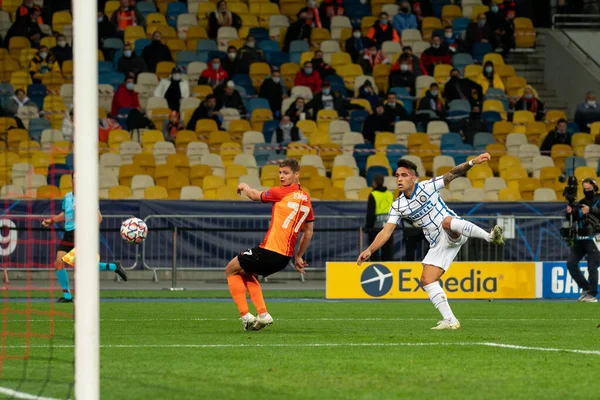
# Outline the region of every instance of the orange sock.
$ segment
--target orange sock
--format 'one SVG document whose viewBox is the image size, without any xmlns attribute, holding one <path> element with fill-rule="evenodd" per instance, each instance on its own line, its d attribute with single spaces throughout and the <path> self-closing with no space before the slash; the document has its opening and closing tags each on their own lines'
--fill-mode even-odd
<svg viewBox="0 0 600 400">
<path fill-rule="evenodd" d="M 228 284 L 231 295 L 239 311 L 241 316 L 243 316 L 248 313 L 248 305 L 246 297 L 246 288 L 242 276 L 238 275 L 233 275 L 227 277 Z"/>
<path fill-rule="evenodd" d="M 252 302 L 256 308 L 258 314 L 262 314 L 267 312 L 267 311 L 260 284 L 254 275 L 244 275 L 243 280 L 244 284 L 250 295 Z"/>
</svg>

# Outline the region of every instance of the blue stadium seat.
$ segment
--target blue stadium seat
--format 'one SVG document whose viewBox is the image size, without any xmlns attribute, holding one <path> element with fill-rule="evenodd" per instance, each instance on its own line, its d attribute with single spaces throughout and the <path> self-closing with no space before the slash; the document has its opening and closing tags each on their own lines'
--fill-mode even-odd
<svg viewBox="0 0 600 400">
<path fill-rule="evenodd" d="M 141 38 L 142 39 L 137 39 L 135 42 L 135 46 L 134 51 L 137 55 L 141 56 L 142 52 L 143 52 L 144 48 L 151 44 L 152 40 L 151 39 Z"/>
<path fill-rule="evenodd" d="M 301 53 L 310 51 L 310 49 L 309 45 L 306 41 L 302 40 L 295 40 L 290 43 L 290 47 L 289 50 L 290 54 L 295 53 Z"/>
<path fill-rule="evenodd" d="M 395 87 L 390 89 L 391 92 L 396 93 L 398 100 L 402 101 L 403 106 L 409 115 L 413 113 L 414 107 L 414 98 L 410 94 L 408 88 L 402 87 Z"/>
<path fill-rule="evenodd" d="M 205 52 L 207 53 L 211 51 L 218 51 L 218 47 L 216 42 L 214 40 L 208 39 L 201 39 L 197 41 L 196 53 L 197 52 Z"/>
<path fill-rule="evenodd" d="M 259 98 L 254 98 L 249 100 L 249 104 L 247 108 L 248 114 L 251 115 L 254 110 L 257 109 L 270 109 L 270 106 L 268 100 L 263 98 L 257 97 Z"/>
<path fill-rule="evenodd" d="M 481 116 L 482 120 L 488 124 L 488 127 L 491 123 L 492 127 L 494 123 L 502 120 L 502 117 L 500 113 L 496 111 L 485 111 L 484 113 L 483 111 Z"/>
<path fill-rule="evenodd" d="M 112 60 L 113 64 L 114 70 L 118 70 L 118 63 L 120 59 L 123 55 L 123 50 L 118 50 L 114 52 Z"/>
<path fill-rule="evenodd" d="M 567 131 L 572 134 L 577 133 L 581 130 L 580 129 L 578 125 L 574 122 L 568 122 L 567 125 Z"/>
<path fill-rule="evenodd" d="M 54 164 L 49 164 L 48 169 L 47 181 L 49 185 L 54 185 L 58 187 L 60 183 L 60 179 L 63 175 L 72 173 L 72 171 L 68 164 L 64 163 L 58 163 Z"/>
<path fill-rule="evenodd" d="M 103 48 L 105 49 L 109 49 L 122 50 L 123 48 L 123 41 L 119 38 L 105 38 L 103 42 Z M 137 46 L 137 42 L 136 40 L 136 44 Z"/>
<path fill-rule="evenodd" d="M 235 85 L 234 88 L 234 90 L 238 91 L 243 100 L 245 99 L 243 98 L 247 98 L 249 97 L 248 95 L 245 87 L 237 85 Z"/>
<path fill-rule="evenodd" d="M 129 114 L 132 109 L 130 108 L 119 108 L 117 116 L 112 116 L 112 118 L 116 120 L 123 129 L 126 130 L 128 129 L 127 120 L 127 118 Z"/>
<path fill-rule="evenodd" d="M 266 53 L 267 52 L 280 51 L 279 43 L 277 41 L 271 40 L 264 40 L 259 43 L 258 47 Z"/>
<path fill-rule="evenodd" d="M 496 141 L 493 135 L 493 134 L 485 132 L 479 132 L 474 135 L 473 142 L 473 147 L 475 151 L 484 151 L 487 145 L 496 143 Z"/>
<path fill-rule="evenodd" d="M 48 91 L 45 85 L 39 84 L 30 84 L 27 89 L 27 96 L 37 105 L 40 110 L 43 108 L 43 104 L 44 98 L 48 95 Z"/>
<path fill-rule="evenodd" d="M 466 32 L 467 28 L 471 21 L 470 18 L 460 17 L 456 18 L 454 18 L 452 22 L 453 30 L 457 36 L 461 37 L 463 33 Z"/>
<path fill-rule="evenodd" d="M 448 116 L 448 120 L 452 123 L 456 123 L 461 122 L 459 121 L 468 117 L 471 111 L 471 107 L 469 101 L 460 99 L 457 99 L 450 102 L 449 105 Z"/>
<path fill-rule="evenodd" d="M 465 75 L 464 74 L 465 67 L 474 63 L 473 58 L 470 54 L 466 53 L 458 53 L 454 55 L 453 54 L 452 61 L 453 66 L 461 72 L 461 76 Z"/>
<path fill-rule="evenodd" d="M 7 106 L 8 102 L 13 95 L 14 97 L 14 87 L 9 83 L 0 83 L 0 105 L 3 109 Z"/>
<path fill-rule="evenodd" d="M 98 64 L 98 73 L 100 74 L 114 72 L 115 70 L 113 67 L 113 63 L 106 61 L 99 61 Z"/>
<path fill-rule="evenodd" d="M 254 27 L 250 29 L 249 34 L 250 35 L 254 37 L 256 41 L 260 43 L 260 42 L 270 40 L 269 31 L 265 28 L 258 27 Z"/>
<path fill-rule="evenodd" d="M 258 167 L 261 168 L 268 163 L 269 157 L 274 151 L 267 147 L 272 146 L 268 143 L 264 143 L 262 144 L 255 144 L 254 150 L 253 154 L 256 160 Z"/>
<path fill-rule="evenodd" d="M 441 18 L 442 14 L 443 6 L 451 4 L 450 0 L 432 0 L 431 3 L 435 17 Z"/>
<path fill-rule="evenodd" d="M 401 144 L 390 144 L 389 146 L 388 144 L 386 151 L 386 155 L 391 166 L 395 166 L 399 158 L 403 156 L 408 154 L 408 150 L 407 150 L 406 146 L 405 146 Z"/>
<path fill-rule="evenodd" d="M 289 63 L 290 61 L 289 55 L 287 53 L 280 51 L 271 51 L 269 52 L 265 52 L 265 56 L 268 63 L 271 67 L 281 67 L 281 65 L 285 63 Z"/>
<path fill-rule="evenodd" d="M 380 174 L 384 176 L 389 176 L 387 168 L 382 166 L 372 166 L 367 170 L 366 174 L 366 178 L 368 183 L 373 182 L 373 180 L 375 176 Z"/>
<path fill-rule="evenodd" d="M 187 4 L 180 2 L 172 2 L 168 4 L 166 13 L 166 17 L 168 25 L 175 28 L 177 27 L 177 17 L 182 14 L 187 14 Z"/>
<path fill-rule="evenodd" d="M 110 72 L 112 73 L 100 74 L 99 75 L 99 84 L 106 84 L 113 85 L 114 88 L 117 89 L 119 85 L 123 83 L 125 79 L 125 75 L 121 73 L 115 72 Z"/>
<path fill-rule="evenodd" d="M 484 58 L 486 54 L 494 52 L 493 51 L 492 45 L 488 43 L 478 42 L 477 42 L 473 44 L 472 53 L 473 58 L 476 63 L 482 64 Z"/>
<path fill-rule="evenodd" d="M 464 144 L 463 143 L 462 137 L 460 134 L 451 132 L 449 133 L 443 134 L 441 137 L 440 149 L 442 150 L 454 148 L 455 146 Z"/>
<path fill-rule="evenodd" d="M 267 143 L 271 143 L 272 136 L 279 125 L 279 121 L 277 120 L 272 120 L 268 121 L 264 121 L 263 128 L 262 132 L 264 136 Z"/>
<path fill-rule="evenodd" d="M 252 96 L 256 94 L 256 92 L 253 86 L 252 81 L 249 75 L 247 74 L 235 74 L 232 79 L 235 84 L 235 85 L 239 85 L 245 89 L 247 95 Z"/>
<path fill-rule="evenodd" d="M 332 91 L 336 91 L 340 93 L 340 95 L 344 97 L 348 96 L 348 91 L 343 80 L 343 78 L 338 75 L 330 75 L 325 78 L 326 82 L 327 80 L 331 85 Z"/>
<path fill-rule="evenodd" d="M 30 120 L 28 129 L 30 137 L 34 140 L 39 142 L 41 140 L 42 132 L 46 129 L 51 129 L 51 122 L 44 118 L 37 118 Z"/>
<path fill-rule="evenodd" d="M 358 1 L 354 1 L 350 2 L 346 1 L 344 4 L 345 14 L 351 21 L 352 26 L 360 27 L 362 18 L 366 16 L 371 16 L 372 14 L 370 3 L 362 4 Z"/>
<path fill-rule="evenodd" d="M 72 171 L 73 169 L 74 171 L 74 153 L 69 153 L 66 158 L 65 164 L 66 163 Z"/>
<path fill-rule="evenodd" d="M 148 14 L 152 13 L 156 13 L 157 11 L 156 7 L 152 1 L 141 1 L 143 2 L 138 2 L 136 5 L 136 9 L 146 17 Z M 109 20 L 112 16 L 108 16 Z"/>
<path fill-rule="evenodd" d="M 222 60 L 227 58 L 227 54 L 225 52 L 216 50 L 210 50 L 212 51 L 208 51 L 207 56 L 208 54 L 208 60 L 210 60 L 215 57 L 217 57 L 221 59 Z"/>
<path fill-rule="evenodd" d="M 466 162 L 467 157 L 474 152 L 473 147 L 467 144 L 457 144 L 451 148 L 447 149 L 442 149 L 442 154 L 450 156 L 454 158 L 456 165 Z M 441 137 L 445 136 L 450 134 L 446 134 Z"/>
<path fill-rule="evenodd" d="M 580 156 L 570 156 L 565 159 L 565 175 L 568 176 L 574 176 L 575 172 L 575 169 L 580 166 L 586 166 L 587 164 L 584 158 Z"/>
<path fill-rule="evenodd" d="M 353 156 L 356 160 L 357 166 L 362 174 L 365 174 L 366 168 L 367 158 L 372 155 L 375 154 L 373 145 L 369 143 L 365 143 L 363 144 L 358 144 L 354 146 L 354 150 Z M 363 151 L 367 149 L 369 151 Z"/>
<path fill-rule="evenodd" d="M 352 132 L 362 132 L 362 126 L 365 119 L 369 116 L 369 112 L 366 110 L 352 110 L 350 114 L 350 122 L 349 122 L 351 129 Z"/>
<path fill-rule="evenodd" d="M 200 61 L 200 57 L 198 55 L 195 51 L 183 50 L 184 51 L 180 51 L 177 55 L 177 66 L 187 69 L 188 64 L 192 62 L 199 61 Z"/>
</svg>

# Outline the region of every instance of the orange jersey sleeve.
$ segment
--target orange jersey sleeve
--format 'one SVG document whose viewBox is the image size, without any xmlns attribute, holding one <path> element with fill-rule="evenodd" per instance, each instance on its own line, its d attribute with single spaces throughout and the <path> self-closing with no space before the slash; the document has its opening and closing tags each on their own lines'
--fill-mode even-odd
<svg viewBox="0 0 600 400">
<path fill-rule="evenodd" d="M 272 216 L 269 229 L 260 247 L 277 253 L 291 257 L 293 256 L 297 239 L 305 224 L 314 221 L 314 215 L 312 205 L 309 196 L 297 183 L 288 187 L 275 187 L 266 191 L 261 194 L 261 201 L 268 203 L 273 203 L 272 208 Z"/>
</svg>

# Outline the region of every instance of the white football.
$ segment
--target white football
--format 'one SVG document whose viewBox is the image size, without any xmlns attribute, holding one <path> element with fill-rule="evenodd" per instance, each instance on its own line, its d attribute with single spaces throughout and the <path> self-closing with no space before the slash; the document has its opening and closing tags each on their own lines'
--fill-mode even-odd
<svg viewBox="0 0 600 400">
<path fill-rule="evenodd" d="M 138 244 L 142 243 L 145 239 L 147 235 L 148 231 L 148 227 L 144 221 L 136 217 L 132 217 L 123 222 L 120 231 L 121 236 L 123 240 L 130 244 Z"/>
</svg>

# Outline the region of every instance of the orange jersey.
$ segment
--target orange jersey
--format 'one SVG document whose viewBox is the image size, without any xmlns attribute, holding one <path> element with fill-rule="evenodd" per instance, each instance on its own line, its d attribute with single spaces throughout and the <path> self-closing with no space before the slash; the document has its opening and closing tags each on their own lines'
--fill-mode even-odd
<svg viewBox="0 0 600 400">
<path fill-rule="evenodd" d="M 264 240 L 259 247 L 290 257 L 293 257 L 296 242 L 300 232 L 305 224 L 314 220 L 314 216 L 311 202 L 307 193 L 303 191 L 299 184 L 294 184 L 287 187 L 280 186 L 269 189 L 261 194 L 261 201 L 266 202 L 274 203 L 272 207 L 272 216 L 269 228 Z"/>
</svg>

